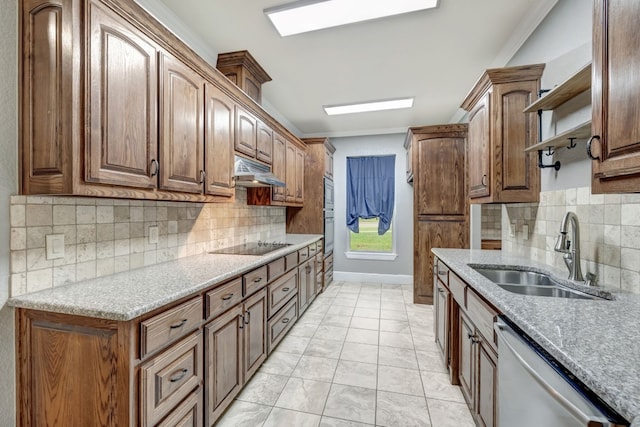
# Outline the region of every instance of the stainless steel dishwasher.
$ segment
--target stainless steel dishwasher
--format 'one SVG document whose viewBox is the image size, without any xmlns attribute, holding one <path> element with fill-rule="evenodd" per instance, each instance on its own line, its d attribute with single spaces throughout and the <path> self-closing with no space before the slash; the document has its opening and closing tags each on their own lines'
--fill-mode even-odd
<svg viewBox="0 0 640 427">
<path fill-rule="evenodd" d="M 498 400 L 499 404 L 498 423 L 500 427 L 537 427 L 542 426 L 573 427 L 628 426 L 629 424 L 575 378 L 536 343 L 503 316 L 499 316 L 494 326 L 498 339 Z"/>
</svg>

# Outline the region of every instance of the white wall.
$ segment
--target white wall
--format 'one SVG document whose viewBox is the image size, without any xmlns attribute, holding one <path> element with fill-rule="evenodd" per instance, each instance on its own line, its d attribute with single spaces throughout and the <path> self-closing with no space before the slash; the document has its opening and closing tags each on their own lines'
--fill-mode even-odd
<svg viewBox="0 0 640 427">
<path fill-rule="evenodd" d="M 17 0 L 0 0 L 0 26 L 2 33 L 0 40 L 0 227 L 0 379 L 0 424 L 8 426 L 15 425 L 15 376 L 14 323 L 13 310 L 5 304 L 9 295 L 9 229 L 9 196 L 17 193 L 17 43 Z"/>
<path fill-rule="evenodd" d="M 408 184 L 405 179 L 405 152 L 403 145 L 406 134 L 347 137 L 330 139 L 336 148 L 334 156 L 335 218 L 334 270 L 336 274 L 336 279 L 340 279 L 342 272 L 356 273 L 355 277 L 361 277 L 366 281 L 367 277 L 362 274 L 377 275 L 391 275 L 396 277 L 397 281 L 406 280 L 413 272 L 413 187 Z M 381 155 L 392 155 L 396 154 L 395 167 L 396 171 L 395 178 L 396 185 L 395 196 L 394 225 L 396 236 L 396 249 L 398 256 L 394 261 L 353 260 L 345 258 L 345 253 L 348 248 L 348 230 L 346 226 L 346 158 L 350 156 Z M 370 276 L 369 281 L 385 280 L 384 276 Z M 393 281 L 394 277 L 389 276 L 385 279 Z"/>
<path fill-rule="evenodd" d="M 520 65 L 545 62 L 546 66 L 541 80 L 541 88 L 551 89 L 579 70 L 582 66 L 591 61 L 592 19 L 592 2 L 583 0 L 563 0 L 558 2 L 548 15 L 507 65 Z M 559 149 L 553 157 L 543 156 L 544 163 L 548 164 L 559 160 L 562 168 L 557 172 L 550 168 L 541 170 L 541 191 L 547 191 L 590 186 L 591 165 L 586 155 L 585 141 L 581 141 L 575 149 L 569 150 L 565 148 Z M 591 115 L 590 98 L 590 90 L 575 99 L 568 102 L 552 112 L 543 113 L 542 137 L 545 139 L 571 128 L 589 119 Z"/>
</svg>

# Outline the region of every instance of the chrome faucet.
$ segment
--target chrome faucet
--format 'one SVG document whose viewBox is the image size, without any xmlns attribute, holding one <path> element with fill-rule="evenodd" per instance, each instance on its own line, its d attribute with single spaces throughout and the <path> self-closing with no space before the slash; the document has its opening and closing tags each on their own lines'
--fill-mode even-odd
<svg viewBox="0 0 640 427">
<path fill-rule="evenodd" d="M 574 212 L 567 212 L 562 221 L 560 229 L 560 233 L 557 239 L 554 251 L 564 253 L 563 259 L 569 270 L 569 280 L 582 281 L 584 280 L 581 270 L 580 259 L 580 234 L 578 218 Z M 571 222 L 572 229 L 571 240 L 567 240 L 568 226 Z M 571 243 L 573 240 L 573 248 L 571 248 Z"/>
</svg>

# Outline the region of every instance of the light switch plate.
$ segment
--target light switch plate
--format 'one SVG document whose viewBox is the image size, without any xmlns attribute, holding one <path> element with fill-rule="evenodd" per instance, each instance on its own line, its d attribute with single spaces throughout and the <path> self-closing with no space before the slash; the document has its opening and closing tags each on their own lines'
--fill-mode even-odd
<svg viewBox="0 0 640 427">
<path fill-rule="evenodd" d="M 49 260 L 64 258 L 65 254 L 64 234 L 52 234 L 45 236 L 46 252 L 46 259 Z"/>
<path fill-rule="evenodd" d="M 151 226 L 149 227 L 148 242 L 150 244 L 157 244 L 159 239 L 158 228 L 157 226 Z"/>
</svg>

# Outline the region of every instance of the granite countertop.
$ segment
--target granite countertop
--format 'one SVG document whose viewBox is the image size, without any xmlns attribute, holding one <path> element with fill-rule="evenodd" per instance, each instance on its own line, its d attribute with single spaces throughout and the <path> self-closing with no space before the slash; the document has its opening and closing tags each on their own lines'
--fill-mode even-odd
<svg viewBox="0 0 640 427">
<path fill-rule="evenodd" d="M 134 270 L 23 295 L 12 298 L 7 302 L 10 306 L 120 321 L 130 320 L 177 300 L 237 276 L 304 247 L 320 239 L 322 235 L 296 235 L 288 234 L 285 241 L 291 245 L 260 256 L 210 254 L 206 253 Z"/>
<path fill-rule="evenodd" d="M 433 249 L 433 253 L 526 333 L 531 337 L 607 403 L 635 426 L 640 424 L 640 295 L 611 290 L 614 300 L 599 300 L 556 298 L 519 295 L 502 289 L 469 266 L 523 266 L 561 278 L 567 277 L 567 271 L 560 271 L 526 258 L 510 256 L 500 251 L 465 250 L 457 249 Z"/>
</svg>

